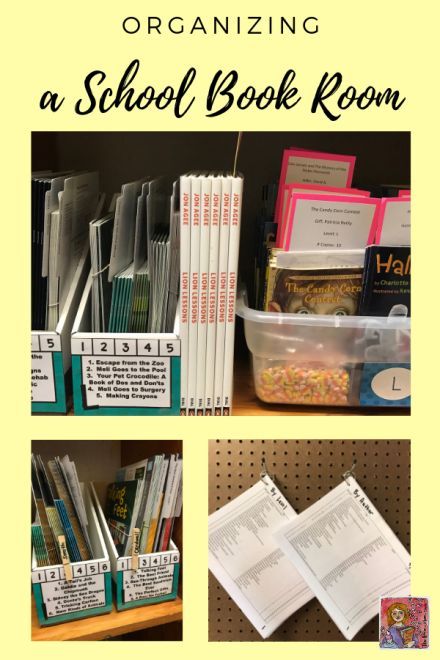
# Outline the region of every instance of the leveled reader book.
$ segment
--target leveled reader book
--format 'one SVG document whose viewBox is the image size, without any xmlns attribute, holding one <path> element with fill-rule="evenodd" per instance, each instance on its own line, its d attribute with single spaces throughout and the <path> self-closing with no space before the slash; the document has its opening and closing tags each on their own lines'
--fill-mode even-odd
<svg viewBox="0 0 440 660">
<path fill-rule="evenodd" d="M 199 266 L 199 289 L 198 312 L 197 339 L 197 354 L 196 387 L 195 408 L 196 414 L 204 415 L 205 409 L 205 396 L 206 362 L 207 334 L 209 284 L 210 238 L 211 205 L 212 187 L 212 175 L 206 174 L 202 177 L 201 184 L 200 239 Z"/>
<path fill-rule="evenodd" d="M 157 486 L 154 496 L 154 500 L 152 504 L 151 514 L 145 546 L 145 553 L 149 553 L 153 552 L 154 548 L 157 530 L 159 522 L 160 512 L 162 507 L 168 472 L 170 462 L 170 458 L 164 458 L 161 464 Z"/>
<path fill-rule="evenodd" d="M 195 414 L 196 400 L 197 354 L 198 317 L 199 307 L 200 277 L 200 231 L 201 209 L 201 177 L 197 174 L 193 174 L 190 179 L 191 190 L 190 201 L 191 208 L 190 219 L 190 258 L 189 281 L 189 320 L 188 343 L 187 400 L 187 414 L 191 415 Z"/>
<path fill-rule="evenodd" d="M 108 267 L 109 269 L 114 220 L 114 213 L 109 213 L 98 219 L 94 220 L 90 223 L 90 247 L 91 263 L 92 285 L 92 332 L 108 332 L 108 326 L 112 286 L 108 279 Z"/>
<path fill-rule="evenodd" d="M 264 311 L 303 314 L 326 314 L 342 316 L 357 314 L 359 298 L 362 288 L 362 268 L 338 268 L 296 269 L 285 269 L 269 265 L 266 297 Z"/>
<path fill-rule="evenodd" d="M 72 490 L 71 490 L 62 464 L 59 458 L 55 458 L 47 463 L 48 469 L 51 475 L 58 497 L 63 503 L 73 533 L 77 544 L 80 560 L 87 560 L 92 558 L 92 553 L 90 540 L 88 536 L 87 528 L 82 525 L 80 517 L 78 513 Z"/>
<path fill-rule="evenodd" d="M 92 218 L 99 204 L 98 185 L 98 176 L 96 172 L 85 173 L 60 172 L 56 173 L 44 173 L 32 175 L 32 330 L 55 330 L 64 308 L 72 280 L 82 255 L 87 236 L 88 223 Z"/>
<path fill-rule="evenodd" d="M 170 526 L 169 529 L 169 544 L 172 538 L 174 526 L 177 519 L 181 516 L 183 503 L 183 484 L 182 475 L 181 475 L 179 484 L 175 503 Z"/>
<path fill-rule="evenodd" d="M 355 156 L 340 155 L 294 148 L 284 149 L 282 160 L 275 214 L 275 219 L 278 223 L 281 216 L 283 197 L 283 189 L 285 185 L 293 183 L 304 184 L 310 184 L 322 186 L 330 186 L 342 188 L 350 188 L 351 186 L 356 158 Z"/>
<path fill-rule="evenodd" d="M 134 276 L 133 295 L 129 326 L 129 331 L 135 333 L 142 333 L 146 331 L 148 321 L 149 299 L 150 288 L 149 277 L 149 272 L 147 263 L 145 262 L 135 271 Z"/>
<path fill-rule="evenodd" d="M 69 485 L 71 496 L 75 504 L 75 507 L 83 529 L 87 529 L 88 521 L 83 496 L 74 461 L 71 461 L 68 454 L 61 459 L 65 477 Z"/>
<path fill-rule="evenodd" d="M 32 326 L 32 330 L 44 330 L 46 327 L 47 279 L 42 272 L 43 265 L 44 241 L 44 210 L 43 201 L 46 192 L 49 188 L 49 184 L 44 180 L 51 174 L 49 170 L 48 171 L 33 172 L 31 178 L 31 261 L 32 283 L 32 302 L 31 306 Z M 57 195 L 55 200 L 59 201 Z"/>
<path fill-rule="evenodd" d="M 411 202 L 409 197 L 400 196 L 396 198 L 382 198 L 377 224 L 376 234 L 374 242 L 379 245 L 396 246 L 406 245 L 409 246 L 411 242 Z"/>
<path fill-rule="evenodd" d="M 410 594 L 410 556 L 399 540 L 362 490 L 354 478 L 349 476 L 338 486 L 276 532 L 274 539 L 299 573 L 347 640 L 351 640 L 368 621 L 378 615 L 380 596 L 404 596 Z"/>
<path fill-rule="evenodd" d="M 255 288 L 254 292 L 256 309 L 262 309 L 264 305 L 264 297 L 267 265 L 270 258 L 270 251 L 274 249 L 278 226 L 275 222 L 265 220 L 263 217 L 259 219 L 260 228 L 259 233 L 260 240 L 257 246 L 255 264 Z"/>
<path fill-rule="evenodd" d="M 142 527 L 144 513 L 152 476 L 154 461 L 154 459 L 145 459 L 137 463 L 126 466 L 117 471 L 116 477 L 116 481 L 119 482 L 127 481 L 136 479 L 141 482 L 141 488 L 138 495 L 137 515 L 133 526 L 141 529 Z"/>
<path fill-rule="evenodd" d="M 122 184 L 121 192 L 116 201 L 113 236 L 112 237 L 111 255 L 108 276 L 110 283 L 115 276 L 130 265 L 133 260 L 135 237 L 137 205 L 137 201 L 140 194 L 142 194 L 142 180 Z"/>
<path fill-rule="evenodd" d="M 315 596 L 274 540 L 274 533 L 288 522 L 295 519 L 297 515 L 270 477 L 265 475 L 255 485 L 208 517 L 208 561 L 209 569 L 262 637 L 267 638 L 290 616 Z"/>
<path fill-rule="evenodd" d="M 110 532 L 117 551 L 120 556 L 124 556 L 130 537 L 130 533 L 133 527 L 133 518 L 135 514 L 135 506 L 141 484 L 139 480 L 129 480 L 131 481 L 116 482 L 109 485 L 107 491 L 105 513 Z"/>
<path fill-rule="evenodd" d="M 135 273 L 144 264 L 147 259 L 147 253 L 148 249 L 147 240 L 147 234 L 148 230 L 147 225 L 147 201 L 151 183 L 151 179 L 148 177 L 143 181 L 136 205 L 135 225 L 134 238 L 133 257 Z"/>
<path fill-rule="evenodd" d="M 117 470 L 115 482 L 108 486 L 105 510 L 105 514 L 112 538 L 119 556 L 129 555 L 132 550 L 132 532 L 135 527 L 140 530 L 139 547 L 140 554 L 145 554 L 168 550 L 175 518 L 180 515 L 181 509 L 182 460 L 176 453 L 169 456 L 159 454 L 124 467 Z"/>
<path fill-rule="evenodd" d="M 52 534 L 57 554 L 61 561 L 61 557 L 58 544 L 58 539 L 60 535 L 63 535 L 64 531 L 54 500 L 54 494 L 43 462 L 41 456 L 37 455 L 37 456 L 32 455 L 32 469 L 35 473 L 41 495 L 43 500 L 47 518 Z"/>
<path fill-rule="evenodd" d="M 56 508 L 63 527 L 69 557 L 71 561 L 76 562 L 83 560 L 78 546 L 77 540 L 72 527 L 71 521 L 68 515 L 64 501 L 59 499 L 55 499 L 54 502 Z"/>
<path fill-rule="evenodd" d="M 277 191 L 277 186 L 274 182 L 262 186 L 261 210 L 256 219 L 255 244 L 254 300 L 256 309 L 262 309 L 263 305 L 265 273 L 268 261 L 268 250 L 274 247 L 277 233 L 278 226 L 274 219 L 275 207 Z"/>
<path fill-rule="evenodd" d="M 212 414 L 214 405 L 214 389 L 216 342 L 217 304 L 218 282 L 219 246 L 221 203 L 222 183 L 219 175 L 212 175 L 210 222 L 209 247 L 208 303 L 207 320 L 206 361 L 205 390 L 205 398 L 204 407 L 206 416 Z"/>
<path fill-rule="evenodd" d="M 179 178 L 173 182 L 172 191 L 170 199 L 170 229 L 169 233 L 170 249 L 170 270 L 168 286 L 168 297 L 167 316 L 165 322 L 165 327 L 170 331 L 174 326 L 179 296 L 180 264 L 180 216 L 179 207 L 180 197 Z"/>
<path fill-rule="evenodd" d="M 119 195 L 114 196 L 109 212 L 91 222 L 89 227 L 92 271 L 92 331 L 118 333 L 171 332 L 174 326 L 178 292 L 179 231 L 175 197 L 177 193 L 167 178 L 147 178 L 124 184 Z"/>
<path fill-rule="evenodd" d="M 362 316 L 389 316 L 395 307 L 394 313 L 410 316 L 411 260 L 411 248 L 406 246 L 395 246 L 373 245 L 366 248 L 363 282 L 358 314 Z"/>
<path fill-rule="evenodd" d="M 40 527 L 50 566 L 61 562 L 58 538 L 65 536 L 70 561 L 81 561 L 93 558 L 93 552 L 87 529 L 88 523 L 82 494 L 77 477 L 73 462 L 66 456 L 62 460 L 57 457 L 47 463 L 47 470 L 40 455 L 32 455 L 32 493 L 35 506 L 35 523 Z M 40 542 L 36 535 L 39 531 L 32 530 L 34 540 Z"/>
<path fill-rule="evenodd" d="M 286 251 L 329 250 L 345 250 L 365 248 L 375 234 L 379 200 L 365 197 L 348 197 L 336 195 L 323 195 L 295 193 L 292 197 L 292 201 L 284 243 L 281 247 Z"/>
<path fill-rule="evenodd" d="M 168 233 L 160 232 L 153 236 L 150 242 L 151 247 L 148 268 L 150 279 L 150 294 L 151 298 L 149 309 L 148 331 L 155 333 L 163 331 L 166 318 L 168 299 L 168 289 L 170 273 L 170 243 Z"/>
<path fill-rule="evenodd" d="M 286 240 L 287 233 L 290 227 L 291 213 L 292 205 L 296 194 L 327 195 L 336 195 L 342 197 L 370 197 L 370 193 L 367 191 L 350 188 L 327 187 L 314 185 L 298 184 L 290 184 L 284 187 L 283 196 L 283 206 L 281 215 L 277 227 L 277 236 L 276 243 L 277 247 L 283 247 Z"/>
<path fill-rule="evenodd" d="M 157 552 L 163 550 L 167 550 L 169 545 L 172 522 L 182 471 L 182 460 L 176 455 L 170 456 L 170 462 L 160 515 L 153 550 Z"/>
<path fill-rule="evenodd" d="M 38 481 L 33 466 L 32 469 L 32 494 L 36 512 L 36 520 L 41 529 L 50 566 L 58 563 L 59 559 L 58 548 L 53 535 Z"/>
<path fill-rule="evenodd" d="M 133 262 L 123 270 L 114 276 L 112 283 L 112 293 L 109 320 L 109 332 L 129 332 L 132 309 L 132 301 L 134 274 Z"/>
<path fill-rule="evenodd" d="M 140 527 L 141 532 L 140 541 L 140 552 L 147 552 L 149 534 L 153 513 L 156 503 L 162 472 L 162 466 L 166 456 L 162 454 L 154 456 L 151 479 L 142 520 Z"/>
<path fill-rule="evenodd" d="M 227 296 L 227 282 L 228 260 L 231 202 L 232 183 L 231 177 L 223 175 L 221 178 L 222 183 L 219 246 L 218 269 L 217 302 L 216 340 L 215 355 L 214 380 L 214 410 L 216 415 L 222 415 L 223 393 L 223 381 L 225 350 L 226 318 Z"/>
<path fill-rule="evenodd" d="M 180 179 L 180 222 L 182 250 L 180 266 L 181 296 L 180 304 L 182 369 L 181 374 L 181 413 L 189 415 L 201 414 L 229 414 L 232 395 L 233 336 L 235 317 L 235 304 L 242 190 L 242 177 L 213 173 L 197 173 L 186 175 Z M 233 224 L 231 228 L 232 208 L 232 193 L 235 201 Z"/>
<path fill-rule="evenodd" d="M 223 409 L 223 415 L 229 415 L 232 403 L 233 385 L 233 366 L 234 350 L 235 328 L 235 309 L 237 292 L 238 270 L 238 263 L 240 236 L 241 213 L 243 192 L 243 178 L 239 176 L 232 177 L 230 223 L 228 257 L 227 288 L 225 330 L 225 346 L 223 386 L 223 399 L 222 403 Z"/>
<path fill-rule="evenodd" d="M 31 173 L 31 224 L 32 232 L 31 236 L 32 246 L 32 330 L 47 330 L 47 301 L 49 246 L 49 239 L 51 214 L 59 208 L 59 194 L 63 189 L 65 179 L 69 173 L 45 171 Z"/>
<path fill-rule="evenodd" d="M 59 195 L 59 223 L 58 244 L 48 249 L 57 251 L 56 264 L 56 275 L 59 279 L 58 288 L 59 292 L 56 307 L 58 314 L 57 322 L 64 307 L 69 290 L 71 282 L 84 251 L 84 246 L 88 243 L 89 224 L 92 219 L 97 217 L 102 203 L 99 196 L 99 178 L 97 172 L 87 172 L 70 176 L 65 179 L 63 191 Z"/>
<path fill-rule="evenodd" d="M 181 412 L 186 414 L 187 408 L 188 364 L 189 332 L 189 311 L 190 289 L 190 272 L 191 228 L 190 224 L 191 220 L 191 180 L 189 175 L 180 176 L 180 241 L 181 245 L 180 254 L 180 329 L 181 351 Z"/>
<path fill-rule="evenodd" d="M 31 526 L 31 533 L 32 545 L 34 549 L 37 565 L 39 567 L 46 566 L 50 566 L 51 562 L 50 561 L 41 526 L 37 523 L 33 523 Z"/>
</svg>

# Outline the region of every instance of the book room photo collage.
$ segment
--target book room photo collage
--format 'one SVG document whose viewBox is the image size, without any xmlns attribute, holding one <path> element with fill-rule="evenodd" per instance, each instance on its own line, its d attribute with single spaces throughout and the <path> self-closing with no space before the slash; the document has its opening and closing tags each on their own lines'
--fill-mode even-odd
<svg viewBox="0 0 440 660">
<path fill-rule="evenodd" d="M 275 438 L 290 418 L 307 417 L 310 430 L 319 416 L 338 416 L 341 439 L 302 439 L 293 433 L 275 441 L 256 437 L 228 440 L 229 421 L 215 420 L 216 428 L 199 441 L 209 475 L 204 529 L 208 572 L 206 641 L 370 642 L 383 648 L 428 648 L 428 601 L 410 593 L 411 442 L 407 439 L 380 440 L 362 433 L 362 416 L 410 416 L 411 254 L 410 132 L 97 132 L 32 132 L 31 137 L 31 416 L 64 417 L 69 429 L 75 416 L 125 417 L 126 436 L 116 440 L 80 438 L 33 440 L 29 460 L 31 483 L 31 636 L 33 641 L 96 640 L 183 641 L 185 566 L 184 519 L 192 515 L 186 504 L 186 464 L 193 458 L 169 417 L 270 417 Z M 138 429 L 160 415 L 163 438 L 131 440 L 130 423 Z M 348 414 L 360 426 L 356 436 L 343 430 Z M 205 422 L 181 420 L 200 431 Z"/>
</svg>

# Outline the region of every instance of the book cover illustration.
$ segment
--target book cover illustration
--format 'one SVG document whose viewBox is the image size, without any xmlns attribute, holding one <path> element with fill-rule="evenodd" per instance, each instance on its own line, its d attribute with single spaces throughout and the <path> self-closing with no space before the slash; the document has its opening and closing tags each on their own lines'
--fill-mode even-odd
<svg viewBox="0 0 440 660">
<path fill-rule="evenodd" d="M 355 268 L 307 270 L 295 270 L 269 267 L 266 297 L 265 311 L 304 314 L 337 315 L 355 315 L 357 310 L 362 286 L 362 269 Z"/>
<path fill-rule="evenodd" d="M 128 540 L 132 521 L 139 481 L 133 479 L 132 481 L 118 482 L 110 484 L 107 491 L 107 495 L 105 513 L 111 534 L 118 553 L 121 557 Z"/>
<path fill-rule="evenodd" d="M 396 649 L 400 648 L 407 649 L 420 649 L 429 647 L 429 614 L 427 598 L 403 597 L 405 598 L 381 598 L 380 609 L 380 647 Z"/>
<path fill-rule="evenodd" d="M 364 278 L 359 311 L 360 316 L 388 316 L 393 308 L 402 310 L 406 307 L 407 316 L 410 316 L 410 290 L 411 268 L 411 248 L 404 246 L 397 247 L 379 246 L 374 245 L 367 248 L 365 255 Z"/>
</svg>

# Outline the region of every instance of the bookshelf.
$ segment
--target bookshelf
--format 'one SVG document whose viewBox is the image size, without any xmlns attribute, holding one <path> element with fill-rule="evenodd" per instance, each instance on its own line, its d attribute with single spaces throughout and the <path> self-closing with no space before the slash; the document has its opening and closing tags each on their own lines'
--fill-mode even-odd
<svg viewBox="0 0 440 660">
<path fill-rule="evenodd" d="M 32 597 L 32 640 L 37 641 L 90 640 L 104 640 L 129 635 L 131 639 L 142 640 L 150 629 L 158 629 L 148 633 L 148 640 L 181 640 L 181 632 L 179 624 L 182 620 L 183 605 L 182 600 L 183 551 L 182 544 L 182 517 L 176 519 L 172 537 L 180 552 L 181 564 L 177 599 L 133 608 L 117 612 L 114 604 L 110 613 L 48 626 L 39 626 L 34 597 Z M 122 466 L 137 462 L 156 453 L 178 453 L 182 455 L 182 442 L 178 440 L 87 440 L 38 440 L 32 442 L 32 451 L 41 455 L 44 461 L 58 455 L 62 456 L 68 454 L 75 462 L 80 480 L 85 483 L 93 481 L 99 490 L 100 482 L 107 484 L 113 481 L 117 469 Z M 113 584 L 113 604 L 116 598 Z"/>
<path fill-rule="evenodd" d="M 227 170 L 232 167 L 237 137 L 237 132 L 104 132 L 33 132 L 32 137 L 32 170 L 56 169 L 99 170 L 101 190 L 111 195 L 120 188 L 122 182 L 134 180 L 148 173 L 155 174 L 173 175 L 192 170 Z M 261 207 L 262 187 L 269 182 L 276 181 L 279 176 L 283 149 L 293 145 L 314 150 L 346 154 L 355 154 L 357 158 L 353 185 L 372 186 L 382 184 L 404 184 L 410 181 L 410 132 L 334 132 L 244 132 L 239 155 L 238 168 L 245 178 L 240 246 L 240 274 L 244 281 L 251 282 L 253 275 L 255 236 L 255 220 Z"/>
<path fill-rule="evenodd" d="M 32 641 L 79 641 L 106 640 L 147 629 L 181 621 L 183 609 L 182 599 L 179 597 L 174 601 L 136 608 L 122 612 L 118 612 L 114 609 L 111 613 L 66 623 L 45 627 L 39 627 L 34 601 L 32 603 Z"/>
<path fill-rule="evenodd" d="M 109 195 L 120 188 L 122 182 L 136 179 L 148 173 L 173 175 L 192 170 L 228 170 L 232 165 L 237 137 L 237 132 L 98 132 L 33 132 L 32 137 L 32 170 L 56 169 L 99 170 L 101 190 Z M 245 177 L 239 263 L 240 280 L 248 284 L 248 291 L 252 292 L 256 238 L 255 233 L 255 222 L 261 207 L 262 188 L 266 183 L 276 181 L 279 174 L 283 149 L 292 145 L 335 153 L 355 154 L 357 158 L 353 186 L 373 187 L 383 184 L 397 185 L 408 183 L 410 179 L 410 132 L 325 132 L 244 132 L 237 167 Z M 244 339 L 243 326 L 238 320 L 237 324 L 234 374 L 235 382 L 232 414 L 254 416 L 383 414 L 385 409 L 377 408 L 320 407 L 268 405 L 258 401 L 253 388 L 250 358 Z M 386 415 L 409 414 L 409 408 L 386 408 Z M 72 415 L 71 401 L 69 410 Z"/>
</svg>

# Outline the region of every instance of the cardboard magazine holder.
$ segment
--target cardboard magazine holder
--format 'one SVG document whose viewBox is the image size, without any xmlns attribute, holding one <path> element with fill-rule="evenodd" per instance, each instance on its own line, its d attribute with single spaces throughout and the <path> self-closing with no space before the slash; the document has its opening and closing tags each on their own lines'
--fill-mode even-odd
<svg viewBox="0 0 440 660">
<path fill-rule="evenodd" d="M 31 331 L 31 409 L 33 413 L 67 413 L 67 398 L 70 382 L 68 378 L 68 373 L 71 367 L 71 344 L 70 337 L 72 328 L 89 270 L 89 257 L 87 252 L 81 259 L 74 275 L 65 304 L 56 327 L 55 331 Z"/>
<path fill-rule="evenodd" d="M 65 569 L 62 564 L 52 566 L 38 567 L 34 555 L 32 559 L 32 587 L 35 600 L 38 618 L 40 625 L 45 626 L 71 621 L 110 612 L 112 608 L 112 592 L 111 565 L 96 511 L 89 491 L 83 488 L 83 492 L 88 521 L 88 530 L 93 552 L 95 559 L 71 563 L 72 580 L 66 580 Z"/>
<path fill-rule="evenodd" d="M 173 600 L 177 598 L 180 567 L 180 551 L 171 539 L 169 551 L 138 554 L 138 569 L 132 570 L 132 556 L 119 556 L 109 530 L 101 503 L 105 500 L 106 484 L 91 483 L 90 488 L 110 560 L 112 574 L 116 587 L 116 606 L 118 611 Z M 103 495 L 98 497 L 98 492 Z"/>
<path fill-rule="evenodd" d="M 180 411 L 180 343 L 177 318 L 174 333 L 153 334 L 149 333 L 91 333 L 91 297 L 92 279 L 90 274 L 85 287 L 72 330 L 71 342 L 74 413 L 78 415 L 99 415 L 103 416 L 120 415 L 177 415 Z"/>
</svg>

